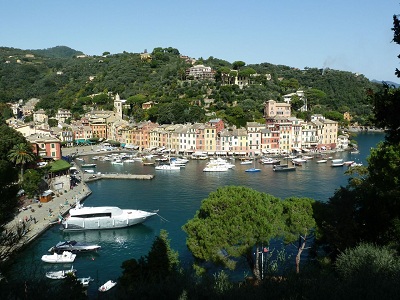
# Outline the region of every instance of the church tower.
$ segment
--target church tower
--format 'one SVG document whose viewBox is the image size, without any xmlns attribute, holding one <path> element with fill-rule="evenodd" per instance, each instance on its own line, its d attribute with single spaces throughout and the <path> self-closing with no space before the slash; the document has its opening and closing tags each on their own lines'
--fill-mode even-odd
<svg viewBox="0 0 400 300">
<path fill-rule="evenodd" d="M 122 102 L 118 93 L 117 93 L 114 100 L 114 110 L 117 116 L 122 119 L 123 115 L 123 100 Z"/>
</svg>

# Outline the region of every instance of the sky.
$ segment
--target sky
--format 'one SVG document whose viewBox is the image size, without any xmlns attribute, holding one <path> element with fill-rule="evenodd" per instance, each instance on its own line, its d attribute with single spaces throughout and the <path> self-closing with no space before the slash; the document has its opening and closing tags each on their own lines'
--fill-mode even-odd
<svg viewBox="0 0 400 300">
<path fill-rule="evenodd" d="M 390 0 L 337 0 L 333 1 L 319 0 L 257 0 L 240 1 L 236 0 L 155 0 L 151 1 L 123 0 L 79 0 L 0 0 L 0 46 L 24 49 L 43 49 L 59 46 L 66 46 L 83 52 L 88 55 L 100 55 L 104 52 L 115 54 L 125 51 L 131 53 L 151 52 L 155 47 L 170 47 L 178 49 L 180 53 L 196 59 L 213 57 L 231 62 L 240 61 L 250 64 L 268 63 L 299 68 L 328 68 L 362 74 L 371 80 L 400 82 L 394 73 L 396 68 L 400 68 L 400 45 L 393 43 L 393 15 L 400 14 L 400 1 Z"/>
</svg>

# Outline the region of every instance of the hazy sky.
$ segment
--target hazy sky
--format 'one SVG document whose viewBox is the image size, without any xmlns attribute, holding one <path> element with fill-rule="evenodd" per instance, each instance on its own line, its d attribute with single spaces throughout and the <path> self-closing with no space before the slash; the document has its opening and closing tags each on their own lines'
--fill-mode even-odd
<svg viewBox="0 0 400 300">
<path fill-rule="evenodd" d="M 124 52 L 140 53 L 147 49 L 149 53 L 156 47 L 172 47 L 178 49 L 181 54 L 196 58 L 207 58 L 211 56 L 231 62 L 240 60 L 248 64 L 254 64 L 266 62 L 300 68 L 308 67 L 329 68 L 364 74 L 368 79 L 385 80 L 400 83 L 400 79 L 394 75 L 395 68 L 400 68 L 400 61 L 397 57 L 400 52 L 400 46 L 392 42 L 393 36 L 393 15 L 400 14 L 400 1 L 388 0 L 337 0 L 333 1 L 317 0 L 287 0 L 283 1 L 269 0 L 250 0 L 246 1 L 228 0 L 168 0 L 156 1 L 117 0 L 113 1 L 71 0 L 0 0 L 0 46 L 28 49 L 42 49 L 62 45 L 81 51 L 89 55 L 100 55 L 107 50 L 113 54 Z"/>
</svg>

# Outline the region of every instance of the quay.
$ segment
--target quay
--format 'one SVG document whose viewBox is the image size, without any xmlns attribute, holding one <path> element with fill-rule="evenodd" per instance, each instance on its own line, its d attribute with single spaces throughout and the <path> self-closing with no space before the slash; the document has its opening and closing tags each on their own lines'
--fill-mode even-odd
<svg viewBox="0 0 400 300">
<path fill-rule="evenodd" d="M 67 190 L 66 192 L 54 194 L 51 200 L 47 202 L 35 202 L 32 200 L 28 200 L 23 208 L 20 208 L 18 212 L 10 222 L 5 225 L 6 230 L 12 231 L 19 227 L 23 229 L 23 235 L 17 244 L 13 245 L 13 247 L 6 250 L 10 255 L 4 259 L 4 262 L 12 258 L 12 256 L 27 246 L 39 236 L 49 229 L 52 226 L 58 226 L 59 215 L 64 216 L 67 214 L 70 208 L 75 206 L 76 201 L 82 201 L 89 196 L 92 192 L 83 180 L 82 182 L 72 189 Z"/>
<path fill-rule="evenodd" d="M 121 179 L 140 180 L 150 180 L 154 178 L 154 175 L 141 175 L 133 174 L 113 173 L 104 173 L 98 174 L 99 173 L 91 175 L 92 174 L 84 174 L 83 178 L 85 182 L 89 182 L 98 180 L 103 179 Z"/>
</svg>

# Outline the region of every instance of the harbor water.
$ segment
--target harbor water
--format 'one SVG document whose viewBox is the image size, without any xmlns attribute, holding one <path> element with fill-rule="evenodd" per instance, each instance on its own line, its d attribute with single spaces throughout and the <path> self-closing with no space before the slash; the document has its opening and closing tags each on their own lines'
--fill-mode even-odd
<svg viewBox="0 0 400 300">
<path fill-rule="evenodd" d="M 84 202 L 84 206 L 116 206 L 123 208 L 150 210 L 159 210 L 159 214 L 143 224 L 124 229 L 75 232 L 62 232 L 58 225 L 53 226 L 19 254 L 7 276 L 19 276 L 23 278 L 44 277 L 45 272 L 71 268 L 71 264 L 47 264 L 41 261 L 41 256 L 48 253 L 48 249 L 63 240 L 76 240 L 82 242 L 99 244 L 102 248 L 98 252 L 92 253 L 78 254 L 73 266 L 77 271 L 77 277 L 91 277 L 95 280 L 88 286 L 88 296 L 97 295 L 97 288 L 109 279 L 117 280 L 122 271 L 121 266 L 123 261 L 133 258 L 137 259 L 147 254 L 156 236 L 164 229 L 168 232 L 172 248 L 177 251 L 184 266 L 191 265 L 191 255 L 185 244 L 186 235 L 181 228 L 188 220 L 192 218 L 208 194 L 220 187 L 228 185 L 242 185 L 283 199 L 291 196 L 306 197 L 325 202 L 333 195 L 336 189 L 347 184 L 348 178 L 344 173 L 347 167 L 331 167 L 330 162 L 318 165 L 315 158 L 298 167 L 295 172 L 274 172 L 271 165 L 262 165 L 257 162 L 256 168 L 260 168 L 261 172 L 253 173 L 244 171 L 253 166 L 241 165 L 237 160 L 234 169 L 227 172 L 202 172 L 207 161 L 192 160 L 179 171 L 158 171 L 152 166 L 145 166 L 139 162 L 125 163 L 121 165 L 113 165 L 107 161 L 95 161 L 89 156 L 83 156 L 85 162 L 96 163 L 96 172 L 111 173 L 154 174 L 155 178 L 151 180 L 104 179 L 88 183 L 92 193 Z M 358 143 L 359 154 L 353 154 L 347 151 L 328 154 L 334 158 L 343 158 L 344 162 L 350 160 L 366 165 L 370 149 L 385 138 L 382 133 L 359 133 L 355 139 Z"/>
</svg>

